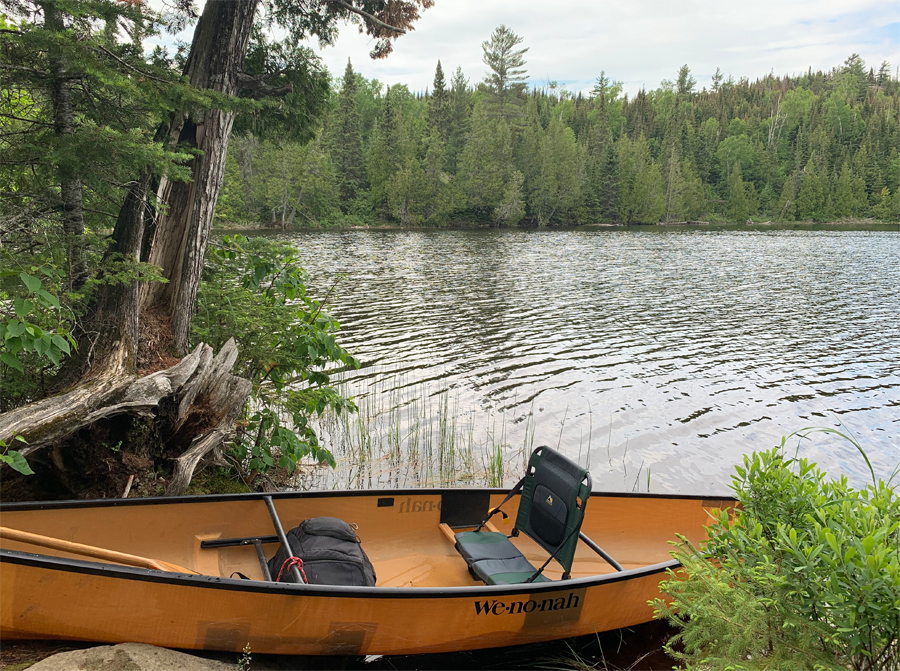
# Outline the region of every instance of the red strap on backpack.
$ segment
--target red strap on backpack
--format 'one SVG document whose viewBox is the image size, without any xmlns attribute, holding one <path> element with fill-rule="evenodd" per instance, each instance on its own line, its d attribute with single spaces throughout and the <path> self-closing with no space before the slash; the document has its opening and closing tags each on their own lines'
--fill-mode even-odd
<svg viewBox="0 0 900 671">
<path fill-rule="evenodd" d="M 297 566 L 305 584 L 309 584 L 308 579 L 304 571 L 302 558 L 294 557 L 288 557 L 283 563 L 276 579 L 276 582 L 280 582 L 283 573 L 287 567 L 288 571 L 291 566 Z"/>
</svg>

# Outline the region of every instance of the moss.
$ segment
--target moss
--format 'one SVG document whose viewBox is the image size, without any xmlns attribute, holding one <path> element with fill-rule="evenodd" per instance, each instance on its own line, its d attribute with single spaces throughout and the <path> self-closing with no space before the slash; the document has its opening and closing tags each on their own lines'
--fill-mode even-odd
<svg viewBox="0 0 900 671">
<path fill-rule="evenodd" d="M 187 492 L 194 495 L 209 494 L 248 493 L 254 491 L 241 481 L 234 472 L 219 468 L 212 468 L 195 475 Z"/>
</svg>

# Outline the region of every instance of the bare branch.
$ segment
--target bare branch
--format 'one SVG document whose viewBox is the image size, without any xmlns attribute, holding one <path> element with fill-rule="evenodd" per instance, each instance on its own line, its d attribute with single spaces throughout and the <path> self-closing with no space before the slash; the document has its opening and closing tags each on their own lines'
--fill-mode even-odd
<svg viewBox="0 0 900 671">
<path fill-rule="evenodd" d="M 22 72 L 34 75 L 44 78 L 49 77 L 51 73 L 44 71 L 42 71 L 31 68 L 6 64 L 0 64 L 0 68 L 14 71 L 18 72 Z"/>
<path fill-rule="evenodd" d="M 143 71 L 128 63 L 111 52 L 103 46 L 98 46 L 98 49 L 106 54 L 127 68 L 139 74 L 141 77 L 165 84 L 170 84 L 174 82 L 157 77 Z"/>
<path fill-rule="evenodd" d="M 40 121 L 33 119 L 24 118 L 16 116 L 12 114 L 4 113 L 0 113 L 0 116 L 6 118 L 33 124 L 42 125 L 52 127 L 53 125 L 52 123 Z"/>
<path fill-rule="evenodd" d="M 267 84 L 265 80 L 278 76 L 283 73 L 275 73 L 256 76 L 252 76 L 242 72 L 237 72 L 237 78 L 240 83 L 242 91 L 247 91 L 257 97 L 264 96 L 280 97 L 293 92 L 294 88 L 292 84 L 280 87 L 274 87 Z"/>
<path fill-rule="evenodd" d="M 361 16 L 369 20 L 384 28 L 400 34 L 406 34 L 406 31 L 386 23 L 382 21 L 373 15 L 342 0 L 329 0 L 329 1 L 341 6 L 351 12 Z"/>
</svg>

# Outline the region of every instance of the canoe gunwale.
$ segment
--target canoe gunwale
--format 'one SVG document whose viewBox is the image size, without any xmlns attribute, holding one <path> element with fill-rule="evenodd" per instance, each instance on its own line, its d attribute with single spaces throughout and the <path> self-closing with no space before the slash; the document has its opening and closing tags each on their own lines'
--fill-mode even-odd
<svg viewBox="0 0 900 671">
<path fill-rule="evenodd" d="M 29 566 L 46 570 L 79 573 L 118 579 L 179 585 L 187 587 L 261 593 L 298 597 L 415 599 L 464 598 L 557 592 L 562 589 L 580 589 L 640 578 L 680 567 L 681 563 L 674 559 L 635 569 L 566 580 L 531 584 L 428 587 L 362 587 L 331 585 L 306 585 L 226 578 L 208 575 L 191 575 L 67 558 L 10 550 L 0 549 L 0 564 L 7 563 Z"/>
<path fill-rule="evenodd" d="M 510 488 L 481 488 L 477 487 L 455 488 L 420 488 L 341 490 L 295 491 L 266 493 L 262 492 L 227 494 L 206 494 L 181 496 L 74 500 L 0 503 L 0 511 L 21 511 L 103 507 L 119 507 L 168 504 L 185 504 L 203 502 L 217 502 L 251 500 L 263 501 L 264 497 L 269 496 L 274 500 L 300 498 L 386 497 L 439 495 L 450 492 L 486 492 L 493 495 L 504 495 L 510 492 Z M 680 494 L 592 491 L 590 497 L 661 499 L 711 501 L 735 501 L 732 495 L 724 494 Z"/>
</svg>

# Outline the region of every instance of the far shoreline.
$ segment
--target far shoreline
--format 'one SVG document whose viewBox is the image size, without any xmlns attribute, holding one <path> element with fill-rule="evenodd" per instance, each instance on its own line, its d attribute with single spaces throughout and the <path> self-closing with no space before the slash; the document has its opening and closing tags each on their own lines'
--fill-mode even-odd
<svg viewBox="0 0 900 671">
<path fill-rule="evenodd" d="M 443 227 L 423 226 L 407 226 L 397 223 L 379 221 L 369 225 L 351 224 L 340 224 L 329 226 L 299 226 L 285 227 L 269 226 L 259 223 L 237 222 L 217 223 L 212 231 L 221 234 L 248 232 L 283 233 L 293 232 L 300 233 L 354 231 L 386 232 L 390 231 L 417 232 L 461 231 L 560 231 L 623 230 L 653 230 L 658 228 L 665 230 L 693 229 L 726 230 L 819 230 L 900 231 L 900 221 L 896 222 L 851 218 L 826 222 L 816 222 L 812 220 L 796 221 L 754 221 L 743 223 L 713 220 L 704 221 L 661 222 L 653 224 L 633 224 L 600 222 L 588 224 L 556 225 L 543 226 L 527 224 L 500 227 L 474 223 L 470 221 L 455 222 Z"/>
</svg>

